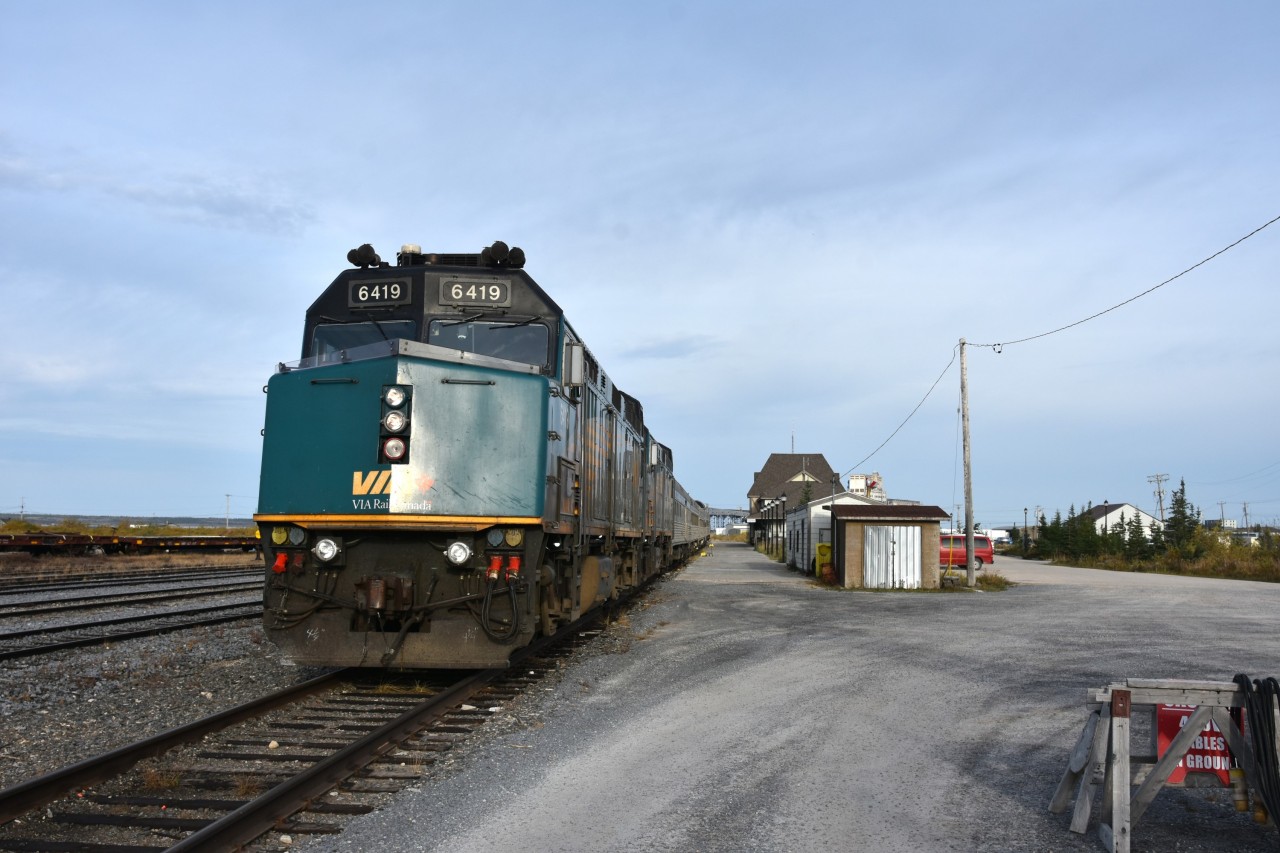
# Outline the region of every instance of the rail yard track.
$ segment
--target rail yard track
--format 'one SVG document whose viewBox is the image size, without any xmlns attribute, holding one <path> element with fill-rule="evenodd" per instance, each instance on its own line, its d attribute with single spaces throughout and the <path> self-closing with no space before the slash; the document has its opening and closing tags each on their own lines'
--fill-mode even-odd
<svg viewBox="0 0 1280 853">
<path fill-rule="evenodd" d="M 51 628 L 28 629 L 0 633 L 0 661 L 45 654 L 75 648 L 242 620 L 262 618 L 260 596 L 238 603 L 180 610 L 163 613 L 95 620 Z M 121 628 L 121 624 L 138 622 L 152 623 L 143 627 Z"/>
<path fill-rule="evenodd" d="M 263 571 L 262 563 L 245 563 L 225 566 L 212 565 L 130 571 L 112 571 L 108 569 L 53 573 L 0 573 L 0 595 L 36 594 L 40 592 L 103 588 L 133 584 L 188 582 L 192 580 L 205 580 L 238 576 L 244 574 Z"/>
<path fill-rule="evenodd" d="M 559 665 L 554 657 L 568 649 L 572 638 L 587 636 L 599 613 L 574 624 L 572 633 L 519 651 L 509 669 L 457 674 L 426 673 L 410 681 L 367 683 L 356 670 L 341 670 L 0 791 L 0 850 L 29 851 L 84 850 L 117 853 L 146 850 L 203 851 L 238 849 L 269 833 L 275 850 L 284 834 L 339 832 L 334 816 L 370 812 L 380 797 L 397 791 L 427 770 L 442 754 Z"/>
<path fill-rule="evenodd" d="M 261 569 L 252 566 L 239 569 L 218 569 L 207 572 L 178 572 L 158 577 L 117 577 L 69 582 L 28 583 L 0 589 L 0 660 L 25 657 L 78 647 L 239 620 L 261 617 Z M 69 614 L 90 610 L 98 615 L 68 620 Z M 174 602 L 193 602 L 197 600 L 208 602 L 197 606 L 172 607 Z"/>
</svg>

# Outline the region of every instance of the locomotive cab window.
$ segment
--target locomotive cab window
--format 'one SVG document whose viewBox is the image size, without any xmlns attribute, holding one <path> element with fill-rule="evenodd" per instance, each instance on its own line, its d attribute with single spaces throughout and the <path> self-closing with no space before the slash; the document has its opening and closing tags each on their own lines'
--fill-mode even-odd
<svg viewBox="0 0 1280 853">
<path fill-rule="evenodd" d="M 430 321 L 427 343 L 533 365 L 547 365 L 549 352 L 549 331 L 545 325 L 531 321 L 485 320 L 447 320 L 438 319 Z"/>
<path fill-rule="evenodd" d="M 350 323 L 317 325 L 314 331 L 310 355 L 322 359 L 335 354 L 340 351 L 394 339 L 417 340 L 417 323 L 412 320 L 387 320 L 375 322 L 371 321 Z"/>
</svg>

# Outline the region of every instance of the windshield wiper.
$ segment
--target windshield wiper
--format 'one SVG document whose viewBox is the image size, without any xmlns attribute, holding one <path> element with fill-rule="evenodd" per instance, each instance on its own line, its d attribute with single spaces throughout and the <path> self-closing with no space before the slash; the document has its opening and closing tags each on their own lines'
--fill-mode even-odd
<svg viewBox="0 0 1280 853">
<path fill-rule="evenodd" d="M 454 321 L 444 322 L 439 323 L 441 327 L 449 327 L 469 323 L 484 317 L 483 312 L 467 317 Z"/>
<path fill-rule="evenodd" d="M 512 328 L 526 326 L 531 324 L 541 319 L 539 316 L 532 316 L 524 320 L 512 322 L 495 322 L 488 326 L 489 329 Z"/>
</svg>

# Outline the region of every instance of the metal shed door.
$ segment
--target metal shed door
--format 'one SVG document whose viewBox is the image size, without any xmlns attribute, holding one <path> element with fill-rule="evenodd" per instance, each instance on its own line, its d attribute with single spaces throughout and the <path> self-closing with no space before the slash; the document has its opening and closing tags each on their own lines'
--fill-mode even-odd
<svg viewBox="0 0 1280 853">
<path fill-rule="evenodd" d="M 899 588 L 918 589 L 921 585 L 921 526 L 868 526 L 864 528 L 863 587 L 884 589 Z"/>
</svg>

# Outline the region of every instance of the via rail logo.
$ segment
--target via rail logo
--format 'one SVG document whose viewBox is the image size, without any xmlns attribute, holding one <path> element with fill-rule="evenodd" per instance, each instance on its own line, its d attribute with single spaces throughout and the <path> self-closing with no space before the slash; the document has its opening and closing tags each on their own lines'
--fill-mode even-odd
<svg viewBox="0 0 1280 853">
<path fill-rule="evenodd" d="M 391 494 L 391 469 L 367 471 L 353 471 L 352 496 L 387 495 Z"/>
</svg>

